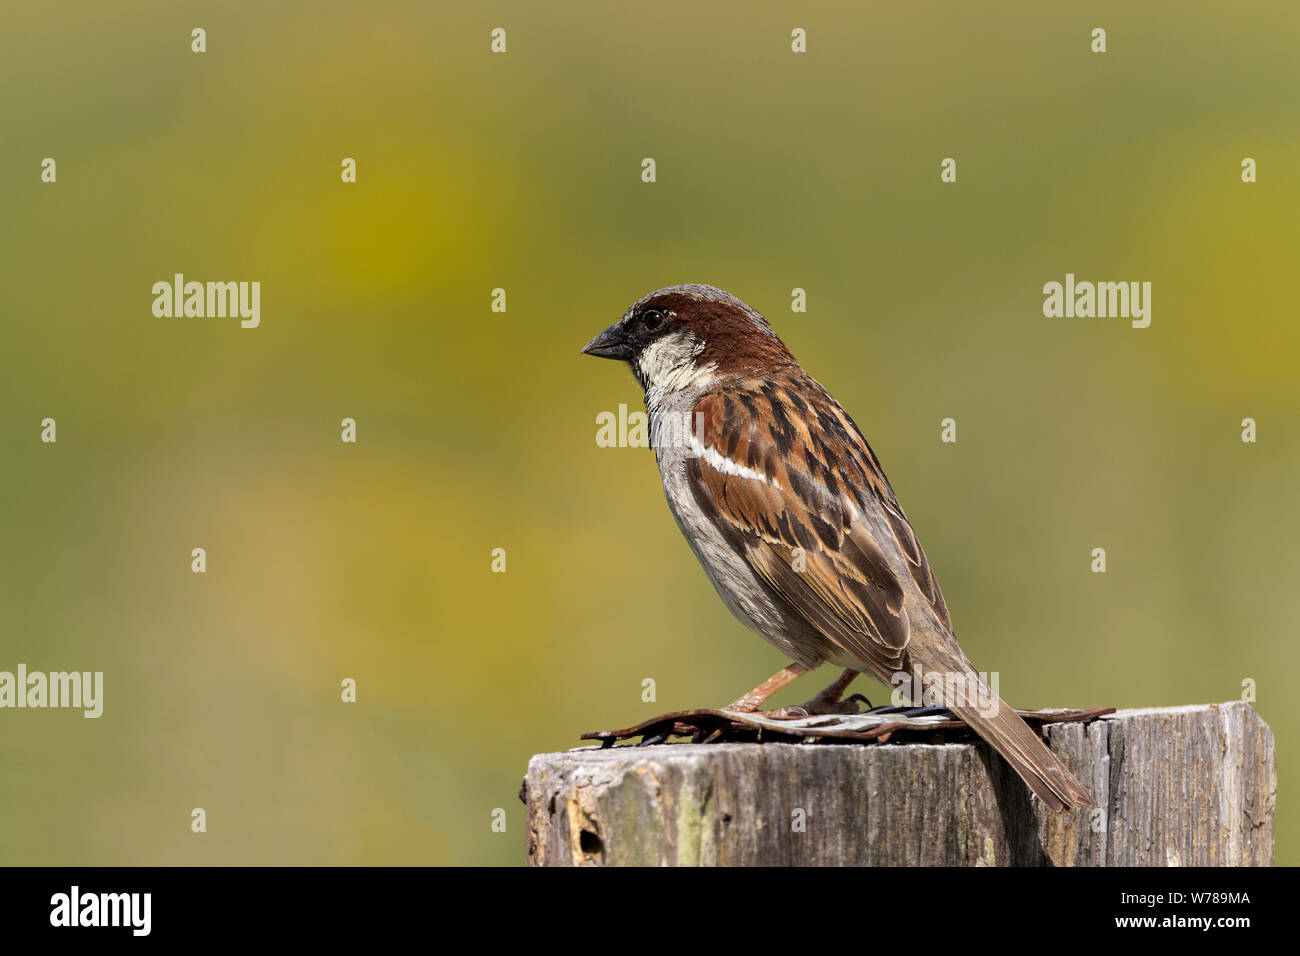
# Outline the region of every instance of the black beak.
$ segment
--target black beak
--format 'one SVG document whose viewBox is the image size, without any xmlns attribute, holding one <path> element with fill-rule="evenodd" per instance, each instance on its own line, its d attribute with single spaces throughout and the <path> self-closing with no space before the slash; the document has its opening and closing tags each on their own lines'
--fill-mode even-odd
<svg viewBox="0 0 1300 956">
<path fill-rule="evenodd" d="M 626 360 L 631 358 L 634 353 L 624 333 L 621 323 L 616 323 L 597 335 L 582 348 L 581 353 L 605 358 Z"/>
</svg>

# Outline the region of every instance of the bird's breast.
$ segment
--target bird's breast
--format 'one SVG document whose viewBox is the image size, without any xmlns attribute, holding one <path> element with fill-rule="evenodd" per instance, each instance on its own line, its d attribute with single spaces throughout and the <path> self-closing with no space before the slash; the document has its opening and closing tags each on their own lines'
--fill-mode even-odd
<svg viewBox="0 0 1300 956">
<path fill-rule="evenodd" d="M 651 438 L 660 470 L 666 499 L 679 528 L 722 599 L 735 616 L 793 659 L 811 667 L 825 659 L 826 642 L 800 618 L 782 605 L 756 575 L 745 558 L 725 537 L 696 497 L 688 475 L 688 463 L 699 451 L 688 441 L 656 440 L 655 436 L 666 439 L 670 426 L 662 419 L 657 426 L 653 410 L 650 419 Z"/>
</svg>

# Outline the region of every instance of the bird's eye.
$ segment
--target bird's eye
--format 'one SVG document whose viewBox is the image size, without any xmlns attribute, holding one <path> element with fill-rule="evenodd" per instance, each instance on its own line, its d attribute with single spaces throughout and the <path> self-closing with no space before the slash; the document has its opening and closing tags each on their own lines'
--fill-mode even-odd
<svg viewBox="0 0 1300 956">
<path fill-rule="evenodd" d="M 652 309 L 643 313 L 642 318 L 642 324 L 648 330 L 652 331 L 658 328 L 664 322 L 664 316 L 662 312 Z"/>
</svg>

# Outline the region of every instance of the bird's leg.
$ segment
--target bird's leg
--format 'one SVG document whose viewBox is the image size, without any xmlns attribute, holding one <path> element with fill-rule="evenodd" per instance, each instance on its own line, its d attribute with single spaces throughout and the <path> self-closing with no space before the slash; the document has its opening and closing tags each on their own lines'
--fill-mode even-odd
<svg viewBox="0 0 1300 956">
<path fill-rule="evenodd" d="M 743 713 L 754 713 L 767 699 L 792 681 L 808 672 L 808 668 L 793 662 L 781 670 L 749 692 L 723 709 Z"/>
<path fill-rule="evenodd" d="M 842 713 L 857 713 L 858 709 L 856 701 L 851 699 L 846 702 L 840 700 L 844 692 L 860 672 L 847 667 L 839 677 L 801 707 L 809 716 Z"/>
</svg>

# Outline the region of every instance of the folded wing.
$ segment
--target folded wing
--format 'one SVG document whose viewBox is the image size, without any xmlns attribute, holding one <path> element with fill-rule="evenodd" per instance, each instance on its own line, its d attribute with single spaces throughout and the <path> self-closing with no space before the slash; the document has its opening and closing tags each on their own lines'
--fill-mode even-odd
<svg viewBox="0 0 1300 956">
<path fill-rule="evenodd" d="M 794 384 L 749 379 L 712 391 L 695 406 L 694 456 L 687 460 L 687 478 L 698 503 L 743 555 L 753 571 L 797 613 L 837 646 L 881 676 L 899 668 L 911 634 L 904 589 L 894 569 L 904 566 L 946 627 L 949 615 L 924 555 L 871 450 L 846 412 L 810 378 Z M 877 513 L 883 520 L 873 523 L 864 516 Z M 879 537 L 872 526 L 889 529 Z"/>
</svg>

